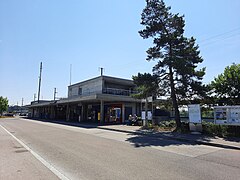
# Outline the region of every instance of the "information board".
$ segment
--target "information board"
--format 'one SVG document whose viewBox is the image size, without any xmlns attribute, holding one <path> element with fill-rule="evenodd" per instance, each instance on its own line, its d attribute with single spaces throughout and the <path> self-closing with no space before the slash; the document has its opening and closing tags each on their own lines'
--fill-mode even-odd
<svg viewBox="0 0 240 180">
<path fill-rule="evenodd" d="M 219 124 L 234 125 L 240 125 L 240 106 L 218 106 L 214 107 L 214 116 L 215 124 Z"/>
<path fill-rule="evenodd" d="M 215 123 L 218 124 L 227 124 L 227 108 L 223 107 L 224 108 L 218 107 L 220 108 L 216 108 L 215 111 Z"/>
<path fill-rule="evenodd" d="M 198 104 L 190 104 L 192 105 L 188 105 L 189 118 L 189 122 L 192 123 L 199 123 L 203 122 L 201 120 L 201 116 L 200 105 Z"/>
<path fill-rule="evenodd" d="M 152 113 L 153 112 L 149 111 L 148 110 L 147 115 L 148 120 L 152 120 Z M 146 117 L 145 111 L 142 111 L 141 117 L 144 121 Z"/>
</svg>

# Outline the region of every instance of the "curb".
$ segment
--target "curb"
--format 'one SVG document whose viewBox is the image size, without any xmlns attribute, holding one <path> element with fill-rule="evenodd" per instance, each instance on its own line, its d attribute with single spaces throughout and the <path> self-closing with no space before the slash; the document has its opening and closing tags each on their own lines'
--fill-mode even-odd
<svg viewBox="0 0 240 180">
<path fill-rule="evenodd" d="M 213 142 L 209 142 L 197 140 L 186 139 L 186 138 L 173 137 L 160 134 L 153 134 L 141 132 L 132 132 L 134 131 L 123 130 L 111 128 L 97 127 L 99 129 L 107 130 L 112 131 L 126 133 L 128 133 L 136 135 L 141 135 L 153 137 L 159 137 L 164 138 L 170 140 L 175 140 L 185 142 L 192 143 L 200 145 L 204 145 L 216 147 L 228 149 L 240 150 L 240 147 L 233 146 L 224 144 L 215 143 Z"/>
</svg>

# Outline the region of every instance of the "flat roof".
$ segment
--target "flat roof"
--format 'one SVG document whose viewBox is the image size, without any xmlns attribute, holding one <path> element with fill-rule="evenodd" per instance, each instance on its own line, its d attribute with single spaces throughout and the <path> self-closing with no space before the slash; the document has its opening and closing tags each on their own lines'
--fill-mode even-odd
<svg viewBox="0 0 240 180">
<path fill-rule="evenodd" d="M 100 100 L 102 100 L 106 102 L 114 101 L 125 102 L 141 102 L 141 100 L 133 98 L 134 97 L 128 96 L 115 95 L 107 94 L 95 94 L 91 95 L 82 97 L 77 96 L 77 97 L 61 99 L 59 100 L 47 102 L 42 103 L 38 103 L 31 105 L 29 105 L 29 108 L 40 107 L 49 106 L 53 106 L 59 104 L 77 103 L 78 102 L 100 102 Z"/>
<path fill-rule="evenodd" d="M 79 82 L 68 86 L 68 87 L 77 86 L 75 85 L 85 84 L 85 83 L 99 79 L 105 80 L 109 82 L 118 83 L 123 83 L 130 86 L 134 86 L 133 80 L 120 78 L 116 77 L 106 76 L 100 76 L 93 78 Z"/>
</svg>

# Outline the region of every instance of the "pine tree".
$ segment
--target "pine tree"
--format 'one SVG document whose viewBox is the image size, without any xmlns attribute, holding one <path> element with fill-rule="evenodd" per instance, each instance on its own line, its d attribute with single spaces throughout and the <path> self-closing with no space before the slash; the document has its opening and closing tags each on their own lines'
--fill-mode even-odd
<svg viewBox="0 0 240 180">
<path fill-rule="evenodd" d="M 141 17 L 141 24 L 146 28 L 138 32 L 143 39 L 152 38 L 154 46 L 149 48 L 147 51 L 147 56 L 146 60 L 157 60 L 157 64 L 153 68 L 153 73 L 159 76 L 161 89 L 165 89 L 165 95 L 170 95 L 175 113 L 175 118 L 177 126 L 181 126 L 180 116 L 178 108 L 178 100 L 181 99 L 191 98 L 195 95 L 201 94 L 203 89 L 201 81 L 205 73 L 205 68 L 196 71 L 197 64 L 202 62 L 203 60 L 193 37 L 189 38 L 184 37 L 184 30 L 185 22 L 182 15 L 170 13 L 171 7 L 166 6 L 163 0 L 146 0 L 147 5 L 143 10 Z"/>
<path fill-rule="evenodd" d="M 134 82 L 137 86 L 137 89 L 138 93 L 133 95 L 134 98 L 143 99 L 145 99 L 145 115 L 144 126 L 147 126 L 148 124 L 148 120 L 147 116 L 148 110 L 148 98 L 151 97 L 155 96 L 158 94 L 159 86 L 158 79 L 156 75 L 152 75 L 149 73 L 143 73 L 145 74 L 138 73 L 138 75 L 132 77 Z"/>
</svg>

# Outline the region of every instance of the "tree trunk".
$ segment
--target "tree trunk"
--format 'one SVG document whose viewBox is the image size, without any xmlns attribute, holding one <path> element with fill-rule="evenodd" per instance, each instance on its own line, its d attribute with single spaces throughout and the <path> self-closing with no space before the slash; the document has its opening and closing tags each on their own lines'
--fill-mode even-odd
<svg viewBox="0 0 240 180">
<path fill-rule="evenodd" d="M 180 128 L 181 126 L 180 116 L 178 106 L 178 104 L 177 100 L 176 95 L 174 84 L 173 74 L 172 67 L 169 67 L 170 81 L 171 95 L 174 111 L 175 109 L 175 119 L 177 126 L 177 128 Z"/>
</svg>

